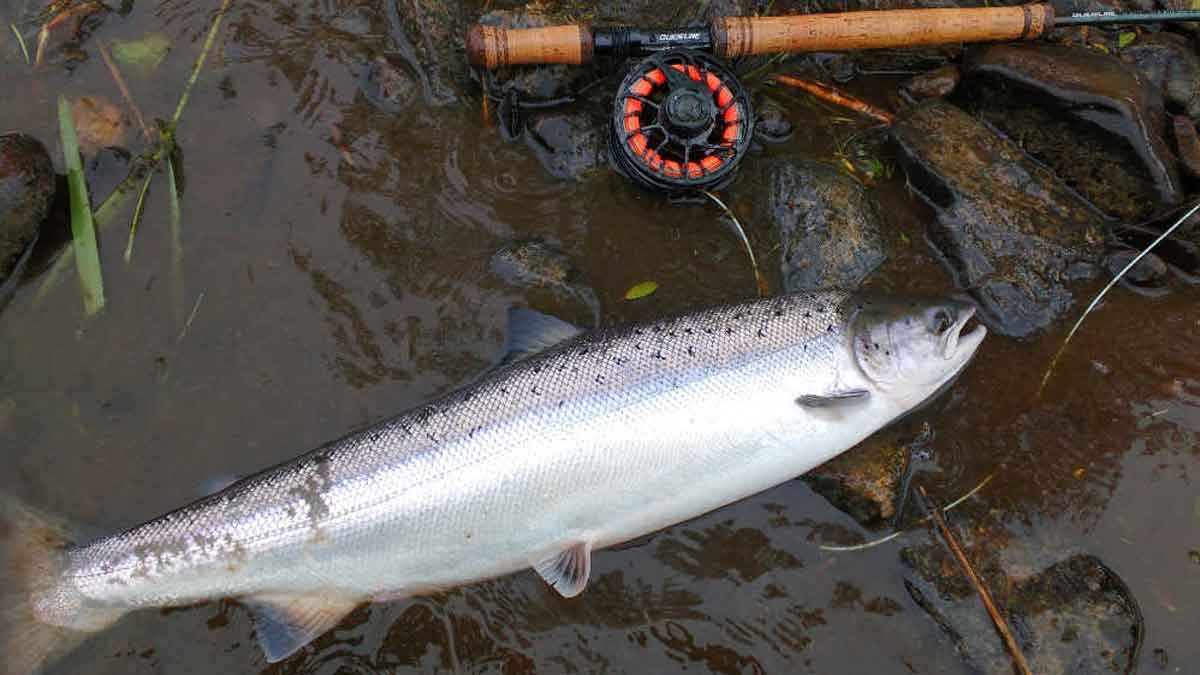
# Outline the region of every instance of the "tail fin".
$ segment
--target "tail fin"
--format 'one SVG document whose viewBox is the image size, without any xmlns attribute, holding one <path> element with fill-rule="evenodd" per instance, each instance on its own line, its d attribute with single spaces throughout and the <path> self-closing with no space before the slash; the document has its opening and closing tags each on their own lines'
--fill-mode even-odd
<svg viewBox="0 0 1200 675">
<path fill-rule="evenodd" d="M 67 529 L 62 522 L 40 513 L 8 496 L 0 495 L 0 655 L 0 675 L 27 675 L 40 672 L 47 663 L 70 650 L 87 637 L 88 633 L 45 623 L 45 610 L 34 606 L 46 599 L 60 599 L 69 594 L 59 584 L 63 550 L 69 542 Z"/>
</svg>

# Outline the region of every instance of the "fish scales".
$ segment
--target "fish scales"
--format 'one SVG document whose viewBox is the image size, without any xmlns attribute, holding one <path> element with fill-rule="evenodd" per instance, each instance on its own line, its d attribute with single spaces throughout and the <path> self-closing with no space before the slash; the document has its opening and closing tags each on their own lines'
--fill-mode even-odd
<svg viewBox="0 0 1200 675">
<path fill-rule="evenodd" d="M 811 296 L 781 297 L 753 306 L 724 307 L 644 324 L 594 331 L 510 366 L 491 378 L 327 445 L 293 461 L 258 474 L 200 502 L 72 553 L 69 575 L 89 597 L 104 598 L 113 594 L 123 602 L 138 601 L 139 588 L 157 587 L 159 580 L 209 566 L 234 570 L 251 557 L 292 545 L 300 547 L 364 529 L 355 515 L 384 508 L 410 491 L 480 462 L 502 462 L 503 453 L 519 450 L 520 443 L 505 443 L 480 452 L 479 445 L 498 424 L 516 428 L 518 437 L 550 433 L 550 427 L 584 420 L 598 408 L 608 410 L 730 366 L 773 349 L 809 342 L 812 367 L 818 370 L 829 363 L 842 335 L 844 293 L 830 292 Z M 162 593 L 150 592 L 140 601 L 154 607 L 165 601 Z M 214 589 L 194 588 L 195 596 L 177 598 L 182 601 L 207 597 Z M 230 581 L 222 591 L 233 594 L 250 590 Z"/>
</svg>

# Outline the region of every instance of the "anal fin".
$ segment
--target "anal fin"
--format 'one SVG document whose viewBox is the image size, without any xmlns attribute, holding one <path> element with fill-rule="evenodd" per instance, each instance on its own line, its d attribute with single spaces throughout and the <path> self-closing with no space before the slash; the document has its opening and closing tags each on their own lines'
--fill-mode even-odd
<svg viewBox="0 0 1200 675">
<path fill-rule="evenodd" d="M 334 627 L 360 603 L 356 601 L 322 596 L 257 595 L 242 599 L 250 610 L 256 630 L 256 635 L 269 663 L 274 663 L 287 658 L 316 638 Z"/>
<path fill-rule="evenodd" d="M 564 597 L 570 598 L 580 594 L 586 587 L 590 573 L 590 544 L 586 542 L 579 542 L 535 564 L 534 568 L 544 580 Z"/>
</svg>

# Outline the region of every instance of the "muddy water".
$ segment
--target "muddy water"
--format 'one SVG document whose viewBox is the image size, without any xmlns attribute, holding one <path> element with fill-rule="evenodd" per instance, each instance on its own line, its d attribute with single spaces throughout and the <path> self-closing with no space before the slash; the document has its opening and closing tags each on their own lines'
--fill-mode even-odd
<svg viewBox="0 0 1200 675">
<path fill-rule="evenodd" d="M 487 273 L 490 254 L 513 237 L 545 236 L 571 255 L 599 295 L 605 324 L 751 296 L 755 288 L 739 249 L 713 208 L 667 205 L 604 173 L 575 184 L 550 180 L 523 145 L 506 143 L 482 116 L 477 92 L 455 106 L 434 108 L 418 100 L 398 116 L 379 111 L 360 93 L 359 79 L 370 56 L 390 49 L 389 24 L 375 3 L 303 5 L 237 0 L 179 129 L 185 187 L 182 197 L 182 287 L 173 282 L 165 189 L 156 180 L 129 265 L 122 260 L 127 231 L 120 225 L 100 236 L 108 305 L 102 316 L 86 318 L 72 277 L 34 305 L 40 275 L 30 277 L 0 319 L 0 488 L 104 534 L 190 501 L 216 482 L 260 469 L 466 382 L 499 356 L 505 308 L 530 301 Z M 71 654 L 54 673 L 678 672 L 969 672 L 950 640 L 907 594 L 900 548 L 938 541 L 923 528 L 865 552 L 831 553 L 818 545 L 875 537 L 796 480 L 753 498 L 595 557 L 592 584 L 582 598 L 563 601 L 530 572 L 426 598 L 363 607 L 298 657 L 266 668 L 245 610 L 231 601 L 132 615 Z M 1157 299 L 1117 291 L 1075 339 L 1041 400 L 1036 388 L 1063 330 L 1026 344 L 993 337 L 952 392 L 908 424 L 930 424 L 933 459 L 915 481 L 946 502 L 996 471 L 994 482 L 952 515 L 968 539 L 982 521 L 1007 536 L 969 545 L 1001 548 L 1010 561 L 1034 571 L 1076 552 L 1092 553 L 1121 575 L 1139 603 L 1146 622 L 1140 669 L 1188 671 L 1200 658 L 1200 568 L 1188 554 L 1200 546 L 1197 436 L 1200 432 L 1200 320 L 1194 289 L 1182 288 Z M 66 33 L 51 40 L 51 64 L 35 73 L 11 58 L 0 67 L 1 104 L 0 129 L 19 129 L 42 138 L 62 166 L 53 114 L 57 93 L 118 98 L 95 44 L 163 31 L 174 43 L 164 63 L 150 75 L 129 74 L 130 88 L 147 117 L 168 118 L 214 12 L 214 2 L 145 3 L 86 26 L 76 45 Z M 947 291 L 953 287 L 922 239 L 925 214 L 896 175 L 875 188 L 886 206 L 892 257 L 873 285 L 898 290 Z M 829 158 L 866 123 L 785 97 L 798 130 L 791 142 L 765 152 Z M 752 215 L 763 155 L 752 157 L 728 194 L 778 288 L 777 254 L 766 220 Z M 129 169 L 125 159 L 108 152 L 87 165 L 93 194 L 105 194 Z M 634 304 L 622 301 L 624 290 L 645 279 L 659 282 L 659 292 Z M 885 81 L 859 82 L 856 90 L 881 102 Z M 62 63 L 72 47 L 87 53 L 86 60 Z M 127 126 L 125 146 L 139 152 L 135 129 Z M 579 312 L 541 302 L 544 311 Z"/>
</svg>

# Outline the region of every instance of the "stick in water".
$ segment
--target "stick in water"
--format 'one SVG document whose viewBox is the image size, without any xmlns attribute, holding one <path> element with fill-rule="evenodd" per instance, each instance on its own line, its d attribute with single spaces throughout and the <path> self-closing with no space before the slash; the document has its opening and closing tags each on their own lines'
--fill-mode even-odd
<svg viewBox="0 0 1200 675">
<path fill-rule="evenodd" d="M 923 505 L 932 518 L 970 584 L 978 594 L 1012 658 L 1015 666 L 1021 675 L 1032 675 L 1029 665 L 1019 648 L 1006 621 L 996 607 L 988 590 L 983 585 L 949 527 L 939 508 L 932 502 L 923 486 L 918 486 Z"/>
</svg>

